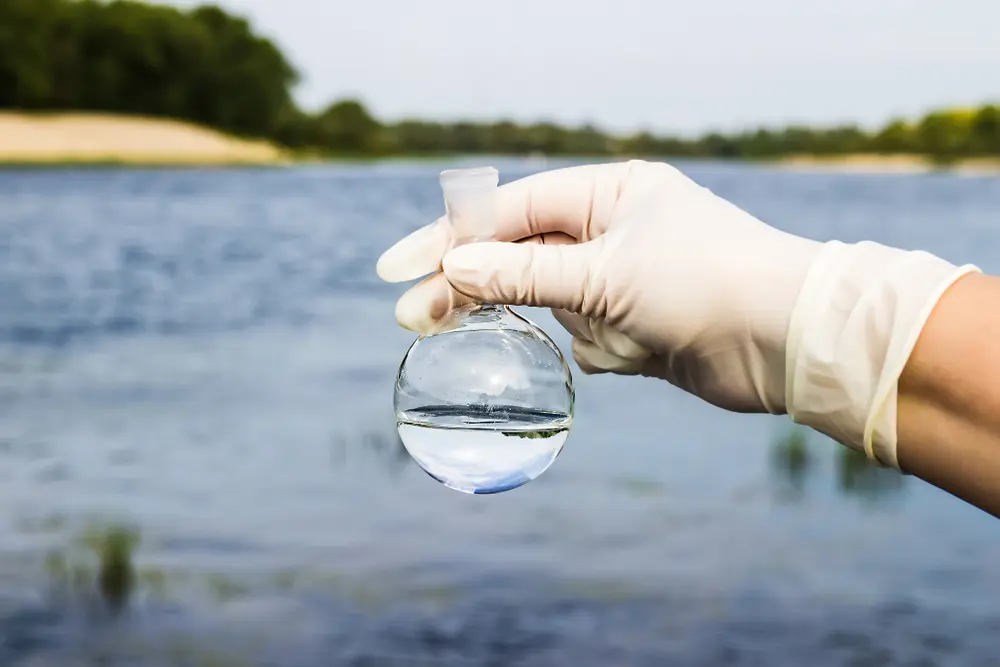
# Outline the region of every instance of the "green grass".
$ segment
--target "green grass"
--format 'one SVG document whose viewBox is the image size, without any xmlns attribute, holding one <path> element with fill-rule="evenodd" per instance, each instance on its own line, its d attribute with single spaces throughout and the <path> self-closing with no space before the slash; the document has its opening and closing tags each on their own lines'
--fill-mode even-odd
<svg viewBox="0 0 1000 667">
<path fill-rule="evenodd" d="M 503 431 L 502 435 L 509 437 L 515 437 L 529 439 L 547 439 L 565 431 L 565 428 L 557 428 L 559 429 L 554 429 L 535 431 Z"/>
</svg>

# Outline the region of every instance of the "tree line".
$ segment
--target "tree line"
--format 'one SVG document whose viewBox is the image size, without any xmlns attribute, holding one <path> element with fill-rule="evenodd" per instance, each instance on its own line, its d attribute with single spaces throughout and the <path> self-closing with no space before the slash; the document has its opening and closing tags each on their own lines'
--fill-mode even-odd
<svg viewBox="0 0 1000 667">
<path fill-rule="evenodd" d="M 932 112 L 917 120 L 896 119 L 874 132 L 856 126 L 763 128 L 734 134 L 711 133 L 695 138 L 670 137 L 641 132 L 628 136 L 611 135 L 593 126 L 566 127 L 554 123 L 478 122 L 440 122 L 418 119 L 387 122 L 378 119 L 358 100 L 339 100 L 317 114 L 304 111 L 296 104 L 292 93 L 300 77 L 295 67 L 272 41 L 260 35 L 246 19 L 210 5 L 186 10 L 131 0 L 0 0 L 0 108 L 35 111 L 79 110 L 139 114 L 184 119 L 245 136 L 266 138 L 293 149 L 331 155 L 420 155 L 462 153 L 688 157 L 765 159 L 791 155 L 831 156 L 858 153 L 915 154 L 943 162 L 969 157 L 1000 157 L 1000 106 L 988 105 L 969 110 Z"/>
</svg>

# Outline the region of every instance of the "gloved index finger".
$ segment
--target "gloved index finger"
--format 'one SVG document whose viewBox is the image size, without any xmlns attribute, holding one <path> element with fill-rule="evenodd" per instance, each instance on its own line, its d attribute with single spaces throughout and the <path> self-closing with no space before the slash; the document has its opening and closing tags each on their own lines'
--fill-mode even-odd
<svg viewBox="0 0 1000 667">
<path fill-rule="evenodd" d="M 605 230 L 620 191 L 621 184 L 628 172 L 627 162 L 568 167 L 537 173 L 500 186 L 497 191 L 497 209 L 496 240 L 508 242 L 551 232 L 563 232 L 582 243 L 600 235 Z"/>
</svg>

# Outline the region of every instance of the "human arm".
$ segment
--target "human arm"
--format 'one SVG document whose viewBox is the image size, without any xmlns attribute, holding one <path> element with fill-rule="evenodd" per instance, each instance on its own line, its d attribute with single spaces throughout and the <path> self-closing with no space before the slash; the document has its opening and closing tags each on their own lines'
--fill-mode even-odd
<svg viewBox="0 0 1000 667">
<path fill-rule="evenodd" d="M 941 298 L 928 320 L 899 381 L 898 414 L 898 456 L 901 469 L 934 485 L 1000 518 L 1000 277 L 973 274 L 960 278 Z"/>
<path fill-rule="evenodd" d="M 784 413 L 881 463 L 913 473 L 989 511 L 1000 503 L 1000 484 L 993 491 L 987 472 L 969 472 L 967 463 L 990 449 L 989 411 L 964 392 L 958 401 L 950 384 L 965 382 L 946 371 L 950 345 L 962 345 L 962 311 L 973 309 L 980 290 L 959 310 L 952 302 L 983 280 L 975 267 L 954 265 L 928 253 L 893 248 L 874 243 L 819 242 L 777 230 L 711 193 L 666 164 L 635 162 L 547 171 L 501 187 L 497 196 L 497 242 L 472 244 L 451 250 L 447 220 L 441 220 L 401 241 L 380 258 L 378 273 L 391 283 L 430 276 L 399 299 L 396 314 L 402 326 L 425 332 L 451 307 L 470 300 L 548 307 L 573 336 L 573 355 L 582 371 L 654 375 L 729 411 Z M 979 372 L 973 360 L 965 373 Z"/>
</svg>

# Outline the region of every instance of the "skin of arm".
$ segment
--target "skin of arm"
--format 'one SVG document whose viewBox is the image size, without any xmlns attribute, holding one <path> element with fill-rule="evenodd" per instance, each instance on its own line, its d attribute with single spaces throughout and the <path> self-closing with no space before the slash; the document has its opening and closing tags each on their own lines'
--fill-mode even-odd
<svg viewBox="0 0 1000 667">
<path fill-rule="evenodd" d="M 942 297 L 928 320 L 900 378 L 898 388 L 897 449 L 900 466 L 905 473 L 914 475 L 1000 519 L 1000 277 L 972 273 L 958 281 Z"/>
</svg>

